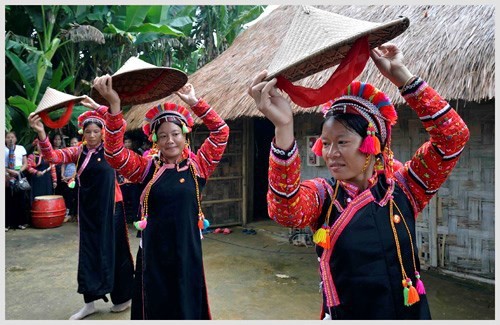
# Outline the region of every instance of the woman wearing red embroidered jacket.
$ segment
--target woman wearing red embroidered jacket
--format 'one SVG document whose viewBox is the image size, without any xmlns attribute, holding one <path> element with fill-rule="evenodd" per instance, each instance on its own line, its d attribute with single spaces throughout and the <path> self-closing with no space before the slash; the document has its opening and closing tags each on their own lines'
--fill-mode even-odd
<svg viewBox="0 0 500 325">
<path fill-rule="evenodd" d="M 392 125 L 396 122 L 397 114 L 389 99 L 372 85 L 355 81 L 339 97 L 325 105 L 320 139 L 312 149 L 323 157 L 331 174 L 331 179 L 317 178 L 300 182 L 300 159 L 293 133 L 293 118 L 289 103 L 275 89 L 276 79 L 265 83 L 266 70 L 257 75 L 249 89 L 249 93 L 254 99 L 258 108 L 275 126 L 275 138 L 271 146 L 269 176 L 268 211 L 271 218 L 287 227 L 311 227 L 315 232 L 313 239 L 316 244 L 322 283 L 323 301 L 321 318 L 326 319 L 430 319 L 430 313 L 420 272 L 415 233 L 415 219 L 449 175 L 469 138 L 469 131 L 461 118 L 438 93 L 420 78 L 412 75 L 403 63 L 401 51 L 393 44 L 383 44 L 369 53 L 382 74 L 401 90 L 402 96 L 418 115 L 430 137 L 404 166 L 396 168 L 390 147 Z"/>
<path fill-rule="evenodd" d="M 140 199 L 142 219 L 134 224 L 141 230 L 141 240 L 136 262 L 134 293 L 132 304 L 131 319 L 211 319 L 203 266 L 201 240 L 201 230 L 208 225 L 201 210 L 200 193 L 219 162 L 225 149 L 229 133 L 229 127 L 204 100 L 196 98 L 194 87 L 188 83 L 176 93 L 204 123 L 211 132 L 195 155 L 190 149 L 187 136 L 194 124 L 192 117 L 187 108 L 171 103 L 166 103 L 153 107 L 146 114 L 142 129 L 152 142 L 154 154 L 143 157 L 131 150 L 124 148 L 123 141 L 125 129 L 120 108 L 120 100 L 117 93 L 113 90 L 110 76 L 103 76 L 94 80 L 94 87 L 110 104 L 110 110 L 106 117 L 106 159 L 116 170 L 130 181 L 142 184 L 143 191 Z"/>
<path fill-rule="evenodd" d="M 104 157 L 103 138 L 104 118 L 107 108 L 103 107 L 100 109 L 87 111 L 78 116 L 78 125 L 83 135 L 83 141 L 81 146 L 60 149 L 54 150 L 47 136 L 40 115 L 32 113 L 29 118 L 30 126 L 38 133 L 39 143 L 44 159 L 53 164 L 76 163 L 76 182 L 79 235 L 78 270 L 77 278 L 78 284 L 78 293 L 82 293 L 85 304 L 80 310 L 71 316 L 69 320 L 80 320 L 97 311 L 94 304 L 96 300 L 102 299 L 107 302 L 106 294 L 110 294 L 113 305 L 110 309 L 111 312 L 122 312 L 131 306 L 133 271 L 133 259 L 131 255 L 121 192 L 116 180 L 116 172 L 106 161 Z M 93 100 L 88 97 L 83 100 L 82 104 L 89 105 Z"/>
</svg>

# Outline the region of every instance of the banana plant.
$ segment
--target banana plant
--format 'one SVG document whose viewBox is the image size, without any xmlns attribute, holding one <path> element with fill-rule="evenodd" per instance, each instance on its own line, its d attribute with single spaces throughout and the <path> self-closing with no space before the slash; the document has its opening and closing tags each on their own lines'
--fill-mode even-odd
<svg viewBox="0 0 500 325">
<path fill-rule="evenodd" d="M 21 134 L 19 143 L 29 142 L 30 132 L 23 129 L 27 124 L 27 116 L 34 111 L 47 86 L 51 86 L 62 91 L 74 81 L 75 75 L 67 75 L 63 78 L 64 62 L 60 62 L 57 68 L 53 69 L 52 61 L 58 50 L 68 43 L 75 41 L 75 36 L 79 36 L 79 41 L 94 40 L 99 31 L 92 26 L 88 26 L 86 30 L 92 30 L 81 37 L 82 33 L 74 32 L 79 26 L 69 24 L 73 18 L 71 8 L 67 6 L 7 6 L 6 10 L 8 17 L 7 26 L 16 31 L 8 30 L 5 41 L 6 69 L 6 93 L 7 97 L 6 114 L 6 126 L 17 130 Z M 20 25 L 15 23 L 23 14 L 29 18 L 29 24 Z M 32 31 L 26 30 L 26 25 L 32 28 Z M 70 30 L 65 30 L 60 26 L 67 26 Z"/>
</svg>

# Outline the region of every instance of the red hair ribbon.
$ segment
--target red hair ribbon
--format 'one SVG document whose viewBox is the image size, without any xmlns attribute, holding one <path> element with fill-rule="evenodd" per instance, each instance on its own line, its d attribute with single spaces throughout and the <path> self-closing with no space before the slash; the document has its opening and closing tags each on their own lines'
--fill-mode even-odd
<svg viewBox="0 0 500 325">
<path fill-rule="evenodd" d="M 47 111 L 45 111 L 38 113 L 38 114 L 46 126 L 47 126 L 53 129 L 61 128 L 65 126 L 69 121 L 71 117 L 73 109 L 74 103 L 72 100 L 68 105 L 66 110 L 65 113 L 61 116 L 59 120 L 53 121 L 49 116 Z"/>
<path fill-rule="evenodd" d="M 346 56 L 326 83 L 318 89 L 309 88 L 294 85 L 288 80 L 282 76 L 278 76 L 276 86 L 287 93 L 293 102 L 299 106 L 306 108 L 320 105 L 326 102 L 332 98 L 339 96 L 343 91 L 363 70 L 369 58 L 369 50 L 368 35 L 357 40 L 350 49 Z"/>
</svg>

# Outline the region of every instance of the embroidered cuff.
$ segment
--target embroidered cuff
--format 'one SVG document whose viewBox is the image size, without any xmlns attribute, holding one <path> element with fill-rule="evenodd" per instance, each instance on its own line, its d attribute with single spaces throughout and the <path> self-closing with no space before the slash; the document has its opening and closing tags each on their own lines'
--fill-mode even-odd
<svg viewBox="0 0 500 325">
<path fill-rule="evenodd" d="M 271 152 L 278 158 L 282 160 L 288 160 L 297 150 L 297 144 L 295 140 L 294 143 L 290 150 L 284 150 L 277 147 L 275 146 L 274 141 L 274 139 L 271 143 Z"/>
<path fill-rule="evenodd" d="M 406 84 L 402 87 L 399 90 L 402 96 L 404 96 L 413 92 L 423 83 L 423 79 L 417 76 L 415 76 L 414 80 Z"/>
</svg>

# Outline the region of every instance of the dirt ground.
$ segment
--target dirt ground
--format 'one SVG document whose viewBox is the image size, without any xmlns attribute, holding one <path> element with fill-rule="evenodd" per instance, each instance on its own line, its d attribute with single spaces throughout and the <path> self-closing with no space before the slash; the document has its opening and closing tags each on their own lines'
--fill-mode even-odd
<svg viewBox="0 0 500 325">
<path fill-rule="evenodd" d="M 268 220 L 249 224 L 246 228 L 256 229 L 256 234 L 242 233 L 243 227 L 232 227 L 230 234 L 206 234 L 202 240 L 210 306 L 213 318 L 217 320 L 317 320 L 319 316 L 321 296 L 319 292 L 317 262 L 313 247 L 295 246 L 289 243 L 287 229 Z M 11 230 L 5 233 L 5 320 L 66 320 L 83 305 L 83 297 L 76 292 L 77 246 L 77 223 L 65 223 L 60 227 L 48 229 Z M 423 271 L 422 278 L 425 283 L 433 319 L 438 320 L 495 320 L 495 295 L 493 286 L 446 276 L 435 271 Z M 85 318 L 89 320 L 130 320 L 130 310 L 119 313 L 109 313 L 110 304 L 99 300 L 96 304 L 98 312 Z M 134 230 L 130 224 L 130 243 L 134 259 L 139 245 Z"/>
</svg>

